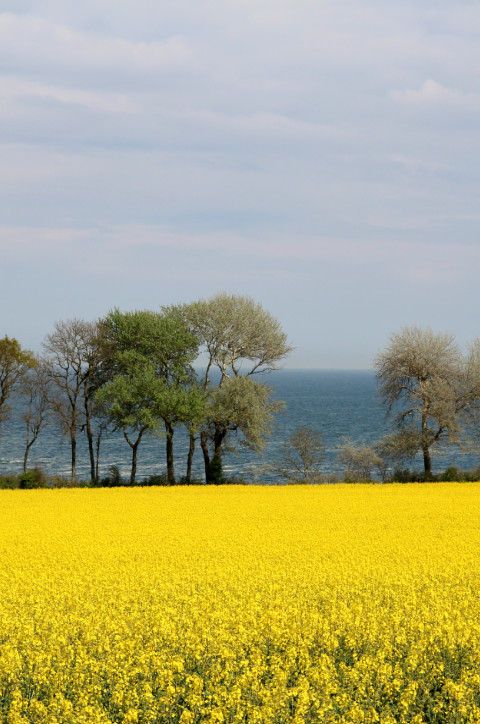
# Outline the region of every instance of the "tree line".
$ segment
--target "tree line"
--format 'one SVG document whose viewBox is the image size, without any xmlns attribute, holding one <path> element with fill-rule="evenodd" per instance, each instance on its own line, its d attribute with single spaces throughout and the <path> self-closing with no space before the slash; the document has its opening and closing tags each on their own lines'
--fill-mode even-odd
<svg viewBox="0 0 480 724">
<path fill-rule="evenodd" d="M 0 338 L 0 425 L 11 416 L 13 398 L 21 401 L 20 414 L 25 430 L 24 472 L 28 465 L 28 457 L 44 426 L 52 421 L 69 440 L 71 452 L 71 481 L 76 482 L 77 442 L 79 435 L 87 436 L 91 480 L 98 483 L 103 439 L 110 430 L 120 431 L 131 451 L 130 485 L 135 483 L 139 447 L 145 436 L 163 431 L 165 446 L 166 483 L 176 482 L 174 455 L 175 431 L 182 425 L 188 432 L 189 445 L 183 482 L 191 482 L 193 457 L 198 444 L 202 452 L 206 484 L 223 482 L 222 456 L 226 445 L 241 444 L 260 453 L 270 433 L 275 415 L 285 404 L 273 398 L 273 391 L 263 380 L 261 374 L 276 369 L 292 349 L 278 321 L 251 298 L 223 293 L 196 302 L 160 308 L 158 312 L 146 310 L 127 312 L 114 309 L 95 323 L 77 319 L 57 322 L 42 344 L 41 355 L 23 349 L 16 339 Z M 355 446 L 345 438 L 339 457 L 349 479 L 371 478 L 374 467 L 384 480 L 389 469 L 422 456 L 424 480 L 432 479 L 432 453 L 447 446 L 477 446 L 480 427 L 480 340 L 475 340 L 464 353 L 451 335 L 411 326 L 391 335 L 388 345 L 374 360 L 378 391 L 391 424 L 388 433 L 373 446 Z M 289 482 L 313 482 L 321 476 L 323 445 L 320 433 L 301 426 L 285 443 L 275 471 Z"/>
<path fill-rule="evenodd" d="M 193 303 L 163 307 L 158 312 L 147 310 L 124 312 L 116 308 L 95 323 L 77 319 L 57 322 L 52 333 L 46 335 L 40 356 L 22 349 L 16 339 L 0 339 L 0 422 L 7 420 L 12 412 L 10 401 L 15 396 L 22 400 L 21 416 L 26 436 L 24 467 L 26 472 L 29 452 L 46 423 L 52 420 L 69 440 L 71 452 L 71 480 L 76 483 L 77 441 L 80 434 L 87 435 L 91 481 L 98 481 L 102 440 L 109 430 L 121 431 L 131 451 L 130 483 L 135 484 L 139 446 L 146 435 L 163 431 L 165 439 L 165 456 L 168 484 L 175 483 L 174 450 L 175 431 L 182 425 L 188 430 L 189 442 L 185 481 L 190 483 L 195 446 L 199 443 L 203 456 L 206 483 L 218 483 L 223 481 L 222 455 L 226 442 L 233 446 L 236 442 L 253 450 L 261 451 L 270 432 L 275 414 L 284 404 L 272 398 L 273 390 L 259 378 L 262 373 L 275 369 L 292 349 L 278 321 L 251 298 L 223 293 Z M 202 363 L 202 372 L 195 371 L 194 362 Z"/>
</svg>

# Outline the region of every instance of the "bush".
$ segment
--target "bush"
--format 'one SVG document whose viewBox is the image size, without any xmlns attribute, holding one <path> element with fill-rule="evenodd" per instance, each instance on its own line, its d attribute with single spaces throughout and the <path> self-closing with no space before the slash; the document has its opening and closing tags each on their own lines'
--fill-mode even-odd
<svg viewBox="0 0 480 724">
<path fill-rule="evenodd" d="M 190 480 L 187 480 L 186 476 L 183 476 L 178 480 L 176 482 L 177 485 L 203 485 L 205 481 L 200 478 L 192 477 L 191 476 Z"/>
<path fill-rule="evenodd" d="M 18 476 L 19 483 L 18 487 L 21 489 L 34 489 L 43 488 L 47 487 L 47 478 L 45 474 L 41 469 L 36 467 L 32 470 L 30 470 Z"/>
<path fill-rule="evenodd" d="M 54 476 L 49 476 L 48 483 L 50 487 L 57 488 L 61 488 L 86 487 L 87 483 L 78 480 L 72 484 L 71 478 L 59 475 L 52 475 Z"/>
<path fill-rule="evenodd" d="M 209 464 L 208 469 L 208 479 L 210 484 L 217 485 L 225 484 L 227 482 L 223 474 L 222 463 L 221 459 L 218 457 L 213 457 Z"/>
<path fill-rule="evenodd" d="M 440 477 L 440 481 L 449 482 L 458 481 L 462 477 L 464 477 L 455 466 L 450 466 L 444 471 Z"/>
<path fill-rule="evenodd" d="M 0 489 L 19 489 L 19 475 L 0 475 Z"/>
<path fill-rule="evenodd" d="M 100 486 L 105 487 L 118 487 L 126 484 L 122 479 L 119 467 L 116 465 L 111 465 L 108 470 L 107 476 L 100 480 Z"/>
<path fill-rule="evenodd" d="M 139 483 L 142 486 L 165 486 L 169 485 L 166 472 L 162 472 L 164 473 L 150 475 Z"/>
</svg>

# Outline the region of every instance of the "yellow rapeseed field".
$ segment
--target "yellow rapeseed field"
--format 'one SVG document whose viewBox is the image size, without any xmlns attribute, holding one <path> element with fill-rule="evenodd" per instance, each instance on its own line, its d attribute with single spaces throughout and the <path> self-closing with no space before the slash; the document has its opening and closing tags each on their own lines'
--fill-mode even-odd
<svg viewBox="0 0 480 724">
<path fill-rule="evenodd" d="M 191 487 L 85 490 L 0 491 L 0 720 L 9 724 L 39 723 L 60 724 L 243 722 L 273 723 L 334 722 L 363 723 L 480 722 L 480 484 L 427 484 L 281 487 Z"/>
</svg>

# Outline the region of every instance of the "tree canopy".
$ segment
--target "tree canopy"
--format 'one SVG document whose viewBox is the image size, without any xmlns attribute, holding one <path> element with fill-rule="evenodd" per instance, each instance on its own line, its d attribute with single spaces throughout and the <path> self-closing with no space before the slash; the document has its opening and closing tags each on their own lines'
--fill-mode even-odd
<svg viewBox="0 0 480 724">
<path fill-rule="evenodd" d="M 385 351 L 376 356 L 375 365 L 380 394 L 389 414 L 394 414 L 398 431 L 390 435 L 384 449 L 398 456 L 413 457 L 419 450 L 423 456 L 425 477 L 430 476 L 432 471 L 431 449 L 441 443 L 458 441 L 460 430 L 460 414 L 471 401 L 471 388 L 467 383 L 464 361 L 453 336 L 446 333 L 435 333 L 429 329 L 414 327 L 403 327 L 400 333 L 393 334 Z"/>
<path fill-rule="evenodd" d="M 35 357 L 32 352 L 23 349 L 17 339 L 6 336 L 0 340 L 0 423 L 9 419 L 11 411 L 10 406 L 7 401 L 17 388 L 23 376 L 31 369 L 35 368 L 37 363 Z"/>
<path fill-rule="evenodd" d="M 220 479 L 222 448 L 227 438 L 233 433 L 240 434 L 242 444 L 260 450 L 270 430 L 274 413 L 281 409 L 282 403 L 272 400 L 272 390 L 262 382 L 251 380 L 251 376 L 274 370 L 292 349 L 278 321 L 258 303 L 248 297 L 224 293 L 177 308 L 176 313 L 184 317 L 196 338 L 206 361 L 205 369 L 198 382 L 207 399 L 207 418 L 200 432 L 200 441 L 204 457 L 206 480 L 211 483 Z M 218 370 L 216 379 L 212 373 L 213 369 Z"/>
<path fill-rule="evenodd" d="M 165 310 L 161 313 L 145 310 L 124 313 L 115 308 L 101 323 L 111 371 L 111 379 L 96 392 L 96 400 L 115 428 L 121 430 L 132 449 L 132 483 L 135 478 L 137 449 L 144 434 L 156 431 L 163 425 L 166 433 L 167 471 L 169 482 L 174 483 L 173 442 L 174 427 L 179 423 L 202 419 L 204 410 L 204 394 L 197 389 L 192 364 L 198 353 L 198 342 L 180 317 Z"/>
</svg>

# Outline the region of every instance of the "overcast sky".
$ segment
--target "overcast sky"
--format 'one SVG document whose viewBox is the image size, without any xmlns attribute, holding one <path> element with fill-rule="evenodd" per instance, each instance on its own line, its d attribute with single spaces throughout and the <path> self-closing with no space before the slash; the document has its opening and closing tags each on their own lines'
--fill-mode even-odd
<svg viewBox="0 0 480 724">
<path fill-rule="evenodd" d="M 288 367 L 367 368 L 393 332 L 410 323 L 453 332 L 462 344 L 480 335 L 479 303 L 480 229 L 480 7 L 477 1 L 454 0 L 115 0 L 0 0 L 0 280 L 2 311 L 0 335 L 16 336 L 23 345 L 36 350 L 57 319 L 95 319 L 115 306 L 125 311 L 191 301 L 223 291 L 252 296 L 280 320 L 295 348 Z"/>
</svg>

